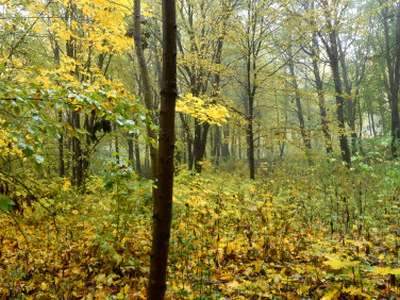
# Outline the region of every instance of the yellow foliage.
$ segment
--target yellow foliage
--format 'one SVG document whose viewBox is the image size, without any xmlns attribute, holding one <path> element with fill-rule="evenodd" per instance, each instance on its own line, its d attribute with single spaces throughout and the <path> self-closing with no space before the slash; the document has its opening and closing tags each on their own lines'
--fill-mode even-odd
<svg viewBox="0 0 400 300">
<path fill-rule="evenodd" d="M 363 293 L 362 289 L 354 286 L 350 286 L 350 287 L 343 289 L 343 292 L 347 293 L 353 296 L 358 296 L 356 295 L 364 296 L 368 297 L 368 295 L 364 293 Z"/>
<path fill-rule="evenodd" d="M 230 116 L 228 110 L 223 106 L 216 104 L 209 104 L 200 98 L 196 97 L 189 93 L 181 100 L 177 100 L 176 111 L 180 113 L 185 113 L 190 115 L 198 119 L 202 122 L 207 122 L 211 124 L 222 125 L 220 124 L 227 121 Z"/>
<path fill-rule="evenodd" d="M 400 268 L 393 269 L 389 267 L 375 267 L 373 270 L 373 274 L 378 275 L 386 275 L 391 274 L 396 275 L 400 275 Z"/>
<path fill-rule="evenodd" d="M 324 294 L 324 296 L 320 299 L 323 300 L 329 300 L 336 299 L 340 294 L 340 290 L 336 289 L 331 289 L 333 290 L 330 290 Z"/>
<path fill-rule="evenodd" d="M 355 266 L 360 262 L 356 261 L 351 261 L 345 260 L 336 259 L 332 260 L 323 262 L 324 264 L 329 266 L 333 269 L 337 269 L 336 270 L 349 267 Z"/>
<path fill-rule="evenodd" d="M 5 121 L 1 119 L 0 120 L 0 157 L 4 157 L 8 155 L 16 155 L 18 156 L 22 154 L 22 151 L 17 148 L 19 147 L 11 145 L 10 142 L 15 142 L 16 138 L 15 137 L 11 139 L 9 137 L 10 132 L 6 129 L 2 127 L 1 127 L 4 123 Z"/>
</svg>

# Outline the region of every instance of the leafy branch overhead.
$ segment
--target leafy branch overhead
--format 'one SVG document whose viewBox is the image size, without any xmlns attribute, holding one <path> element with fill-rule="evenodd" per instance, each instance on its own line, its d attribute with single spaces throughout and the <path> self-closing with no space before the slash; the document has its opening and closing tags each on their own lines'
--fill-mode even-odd
<svg viewBox="0 0 400 300">
<path fill-rule="evenodd" d="M 204 101 L 200 98 L 196 97 L 189 93 L 184 98 L 183 96 L 181 100 L 177 101 L 177 113 L 185 113 L 201 121 L 202 122 L 206 122 L 211 124 L 215 124 L 221 126 L 222 124 L 227 122 L 230 116 L 227 108 L 223 106 L 218 104 L 212 103 L 212 101 Z"/>
</svg>

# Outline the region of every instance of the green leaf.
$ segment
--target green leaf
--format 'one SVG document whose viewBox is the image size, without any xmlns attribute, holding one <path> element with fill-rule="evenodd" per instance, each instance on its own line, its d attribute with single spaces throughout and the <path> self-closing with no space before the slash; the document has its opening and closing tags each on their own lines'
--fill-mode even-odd
<svg viewBox="0 0 400 300">
<path fill-rule="evenodd" d="M 22 141 L 22 142 L 26 141 L 26 140 L 25 136 L 21 133 L 17 132 L 11 132 L 9 135 L 10 138 L 16 137 L 19 140 L 17 141 Z M 25 148 L 24 146 L 23 149 Z"/>
<path fill-rule="evenodd" d="M 119 104 L 114 108 L 114 112 L 122 112 L 124 110 L 124 106 L 121 104 Z"/>
<path fill-rule="evenodd" d="M 20 107 L 19 106 L 15 106 L 14 108 L 14 112 L 17 116 L 20 115 L 21 111 Z"/>
<path fill-rule="evenodd" d="M 11 200 L 12 199 L 8 196 L 4 195 L 0 195 L 0 209 L 4 211 L 7 211 L 13 208 L 11 207 L 16 204 Z"/>
<path fill-rule="evenodd" d="M 43 171 L 43 169 L 42 164 L 40 164 L 35 161 L 34 163 L 34 167 L 35 171 L 39 173 Z"/>
<path fill-rule="evenodd" d="M 108 191 L 112 189 L 115 183 L 113 180 L 108 180 L 110 181 L 107 181 L 104 187 L 106 191 L 107 190 Z"/>
<path fill-rule="evenodd" d="M 36 163 L 41 164 L 45 161 L 44 157 L 43 157 L 40 155 L 34 155 L 34 156 Z"/>
<path fill-rule="evenodd" d="M 29 145 L 25 145 L 26 147 L 23 152 L 24 152 L 25 157 L 29 157 L 28 158 L 32 156 L 35 153 L 35 149 L 31 146 Z"/>
<path fill-rule="evenodd" d="M 41 116 L 37 114 L 32 116 L 33 122 L 34 120 L 37 124 L 42 125 L 44 122 Z"/>
</svg>

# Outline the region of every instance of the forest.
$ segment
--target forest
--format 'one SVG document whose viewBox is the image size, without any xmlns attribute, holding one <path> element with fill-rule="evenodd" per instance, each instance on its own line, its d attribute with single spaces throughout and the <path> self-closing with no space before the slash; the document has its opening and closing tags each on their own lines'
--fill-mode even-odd
<svg viewBox="0 0 400 300">
<path fill-rule="evenodd" d="M 0 0 L 0 299 L 386 299 L 400 299 L 400 123 L 399 100 L 400 76 L 400 2 L 395 0 Z"/>
</svg>

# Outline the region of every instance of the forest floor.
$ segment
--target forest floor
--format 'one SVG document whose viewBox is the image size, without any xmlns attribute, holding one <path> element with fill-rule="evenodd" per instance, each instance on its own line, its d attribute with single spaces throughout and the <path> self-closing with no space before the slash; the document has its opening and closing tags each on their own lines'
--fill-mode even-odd
<svg viewBox="0 0 400 300">
<path fill-rule="evenodd" d="M 283 164 L 275 171 L 260 170 L 257 181 L 246 181 L 246 166 L 238 164 L 230 170 L 221 171 L 205 165 L 203 175 L 193 175 L 186 171 L 179 172 L 175 181 L 174 212 L 171 241 L 167 299 L 390 299 L 400 297 L 400 201 L 400 167 L 394 164 L 378 163 L 374 166 L 359 164 L 356 168 L 348 170 L 339 164 L 311 167 Z M 103 178 L 91 177 L 85 196 L 77 195 L 67 179 L 41 185 L 39 201 L 22 213 L 7 213 L 0 214 L 0 299 L 145 299 L 151 240 L 151 183 L 140 180 L 126 169 L 113 167 Z"/>
</svg>

